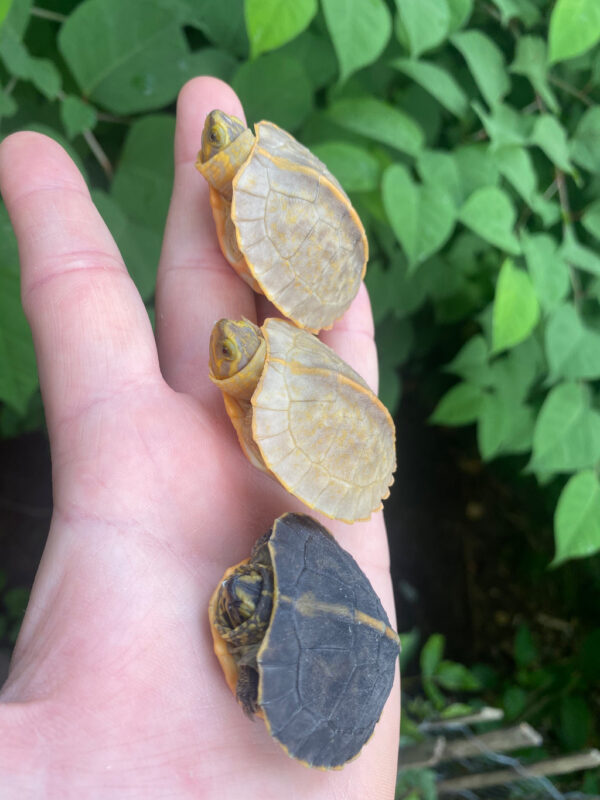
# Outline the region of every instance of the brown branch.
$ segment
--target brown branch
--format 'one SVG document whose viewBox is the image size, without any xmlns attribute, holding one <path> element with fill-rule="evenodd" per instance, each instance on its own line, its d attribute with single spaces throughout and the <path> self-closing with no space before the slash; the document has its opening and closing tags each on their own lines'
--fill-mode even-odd
<svg viewBox="0 0 600 800">
<path fill-rule="evenodd" d="M 594 102 L 583 92 L 577 89 L 566 82 L 549 74 L 547 80 L 558 88 L 559 88 L 575 97 L 588 106 L 595 106 Z"/>
<path fill-rule="evenodd" d="M 555 177 L 563 219 L 563 235 L 566 236 L 570 230 L 572 225 L 572 217 L 566 183 L 565 175 L 563 171 L 555 167 Z M 576 269 L 568 262 L 569 275 L 574 297 L 574 302 L 577 309 L 580 309 L 583 296 L 583 292 L 580 280 Z"/>
</svg>

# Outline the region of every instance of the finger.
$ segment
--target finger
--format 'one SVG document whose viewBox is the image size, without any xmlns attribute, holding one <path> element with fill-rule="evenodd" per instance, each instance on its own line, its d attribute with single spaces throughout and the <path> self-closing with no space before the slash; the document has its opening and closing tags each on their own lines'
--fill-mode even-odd
<svg viewBox="0 0 600 800">
<path fill-rule="evenodd" d="M 377 352 L 374 337 L 374 326 L 370 302 L 366 286 L 362 282 L 359 291 L 351 305 L 341 319 L 336 322 L 331 330 L 322 332 L 320 336 L 321 340 L 333 349 L 351 366 L 362 376 L 375 393 L 378 389 L 378 373 Z"/>
<path fill-rule="evenodd" d="M 54 141 L 40 134 L 26 132 L 7 137 L 0 147 L 0 187 L 18 239 L 21 265 L 23 306 L 32 329 L 47 420 L 51 432 L 61 417 L 74 415 L 82 408 L 109 394 L 159 377 L 155 344 L 147 313 L 110 234 L 92 201 L 83 178 L 63 149 Z"/>
<path fill-rule="evenodd" d="M 255 317 L 253 292 L 237 275 L 221 254 L 208 197 L 208 184 L 195 168 L 205 116 L 216 107 L 243 119 L 243 111 L 235 93 L 224 83 L 214 78 L 197 78 L 185 84 L 178 98 L 175 143 L 175 179 L 158 274 L 156 307 L 159 353 L 163 375 L 173 388 L 191 393 L 201 399 L 214 401 L 216 394 L 208 379 L 208 340 L 214 322 L 223 317 Z"/>
</svg>

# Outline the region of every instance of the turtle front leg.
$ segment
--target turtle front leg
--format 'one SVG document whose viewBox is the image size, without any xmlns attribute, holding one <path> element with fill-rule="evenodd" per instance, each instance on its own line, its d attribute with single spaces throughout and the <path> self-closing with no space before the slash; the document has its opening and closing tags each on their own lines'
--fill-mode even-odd
<svg viewBox="0 0 600 800">
<path fill-rule="evenodd" d="M 236 697 L 247 716 L 252 719 L 259 709 L 257 702 L 258 690 L 258 671 L 249 665 L 240 665 L 239 672 L 236 688 Z"/>
</svg>

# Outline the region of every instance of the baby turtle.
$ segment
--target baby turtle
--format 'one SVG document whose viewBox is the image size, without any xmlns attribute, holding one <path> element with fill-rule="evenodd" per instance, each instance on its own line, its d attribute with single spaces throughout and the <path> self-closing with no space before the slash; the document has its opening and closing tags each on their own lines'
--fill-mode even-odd
<svg viewBox="0 0 600 800">
<path fill-rule="evenodd" d="M 214 325 L 210 342 L 210 377 L 223 393 L 226 410 L 235 428 L 244 453 L 254 465 L 267 472 L 304 503 L 330 517 L 349 522 L 366 519 L 382 506 L 382 500 L 388 496 L 395 468 L 395 428 L 388 411 L 359 375 L 332 350 L 314 336 L 285 320 L 268 318 L 261 328 L 248 321 L 221 320 Z"/>
<path fill-rule="evenodd" d="M 237 273 L 256 291 L 263 294 L 286 316 L 302 327 L 314 331 L 330 327 L 346 311 L 358 290 L 366 268 L 368 245 L 363 226 L 342 187 L 321 161 L 289 134 L 270 122 L 260 122 L 255 126 L 256 136 L 237 118 L 215 109 L 206 119 L 196 167 L 210 184 L 210 199 L 221 249 Z"/>
<path fill-rule="evenodd" d="M 392 687 L 400 642 L 370 582 L 350 554 L 341 547 L 324 527 L 307 515 L 288 513 L 276 519 L 271 530 L 257 541 L 249 559 L 227 570 L 210 601 L 209 616 L 214 648 L 229 685 L 248 716 L 261 715 L 271 736 L 294 758 L 309 766 L 325 769 L 339 768 L 356 756 L 372 734 Z"/>
</svg>

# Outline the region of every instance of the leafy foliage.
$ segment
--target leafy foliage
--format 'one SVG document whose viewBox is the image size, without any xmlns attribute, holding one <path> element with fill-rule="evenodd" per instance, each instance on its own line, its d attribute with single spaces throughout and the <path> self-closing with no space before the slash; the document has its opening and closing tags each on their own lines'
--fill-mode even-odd
<svg viewBox="0 0 600 800">
<path fill-rule="evenodd" d="M 162 232 L 173 178 L 174 103 L 182 83 L 196 74 L 209 74 L 230 82 L 240 95 L 250 124 L 267 117 L 291 131 L 320 157 L 338 177 L 365 222 L 371 255 L 366 280 L 372 301 L 380 355 L 380 395 L 393 412 L 402 396 L 401 366 L 412 363 L 412 377 L 434 372 L 438 401 L 429 422 L 446 426 L 474 425 L 482 459 L 512 457 L 511 466 L 535 475 L 554 503 L 555 566 L 600 552 L 600 5 L 597 0 L 224 0 L 53 0 L 51 13 L 33 7 L 32 0 L 0 0 L 0 122 L 3 136 L 24 127 L 44 132 L 64 145 L 84 174 L 98 209 L 112 231 L 151 314 Z M 581 651 L 557 665 L 545 663 L 532 633 L 522 626 L 514 643 L 515 675 L 509 680 L 444 659 L 444 638 L 433 636 L 420 655 L 424 697 L 405 708 L 404 733 L 417 718 L 462 714 L 488 689 L 501 697 L 508 719 L 546 715 L 568 749 L 580 747 L 595 734 L 588 703 L 600 656 L 599 631 L 586 636 Z M 5 208 L 0 209 L 0 436 L 41 425 L 42 414 L 31 334 L 20 306 L 17 249 Z M 0 597 L 0 635 L 14 636 L 24 600 L 18 593 Z M 402 797 L 434 797 L 433 774 L 403 775 Z"/>
<path fill-rule="evenodd" d="M 366 280 L 372 295 L 380 347 L 382 397 L 394 409 L 401 395 L 398 367 L 453 343 L 455 358 L 437 368 L 460 378 L 439 401 L 431 422 L 444 425 L 476 424 L 478 445 L 484 459 L 519 454 L 525 467 L 556 492 L 556 564 L 600 550 L 597 516 L 600 455 L 599 391 L 600 367 L 600 12 L 597 0 L 420 0 L 299 0 L 295 3 L 224 0 L 216 5 L 202 0 L 60 0 L 60 13 L 42 13 L 28 0 L 0 4 L 0 116 L 4 134 L 25 126 L 45 131 L 66 145 L 83 169 L 101 212 L 116 236 L 145 300 L 151 305 L 155 272 L 172 179 L 173 103 L 183 82 L 200 71 L 229 80 L 242 97 L 250 124 L 267 117 L 293 131 L 337 173 L 365 222 L 372 256 Z M 23 417 L 38 388 L 30 337 L 19 306 L 14 243 L 4 214 L 0 219 L 6 237 L 0 249 L 1 315 L 0 330 L 0 400 Z"/>
</svg>

